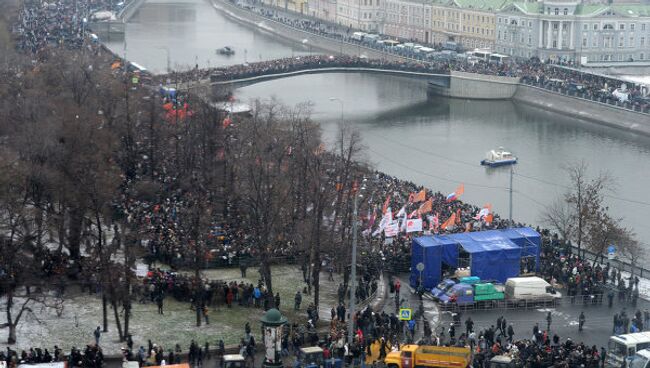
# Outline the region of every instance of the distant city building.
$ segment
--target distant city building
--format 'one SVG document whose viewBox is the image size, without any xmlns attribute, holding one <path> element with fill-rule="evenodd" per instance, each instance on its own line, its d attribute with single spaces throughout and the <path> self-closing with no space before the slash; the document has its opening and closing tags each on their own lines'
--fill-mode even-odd
<svg viewBox="0 0 650 368">
<path fill-rule="evenodd" d="M 432 35 L 431 16 L 433 7 L 431 2 L 426 0 L 385 0 L 386 4 L 385 9 L 385 18 L 382 24 L 382 33 L 395 38 L 410 40 L 426 43 L 433 43 L 434 39 Z"/>
<path fill-rule="evenodd" d="M 643 4 L 587 4 L 573 0 L 568 1 L 555 0 L 536 2 L 516 2 L 507 6 L 497 13 L 496 31 L 496 51 L 520 58 L 538 57 L 543 60 L 557 60 L 608 64 L 614 62 L 650 62 L 650 6 Z"/>
<path fill-rule="evenodd" d="M 509 4 L 511 0 L 438 0 L 438 4 L 433 10 L 432 26 L 437 42 L 442 42 L 451 41 L 470 49 L 475 48 L 494 48 L 496 28 L 496 12 Z"/>
<path fill-rule="evenodd" d="M 262 0 L 261 2 L 264 4 L 273 6 L 285 9 L 294 12 L 302 14 L 308 14 L 308 4 L 307 0 Z"/>
<path fill-rule="evenodd" d="M 369 32 L 380 32 L 380 24 L 383 20 L 384 12 L 384 0 L 337 0 L 336 11 L 336 19 L 337 23 L 356 29 Z"/>
<path fill-rule="evenodd" d="M 327 21 L 335 23 L 337 20 L 337 0 L 309 0 L 308 3 L 309 15 Z"/>
</svg>

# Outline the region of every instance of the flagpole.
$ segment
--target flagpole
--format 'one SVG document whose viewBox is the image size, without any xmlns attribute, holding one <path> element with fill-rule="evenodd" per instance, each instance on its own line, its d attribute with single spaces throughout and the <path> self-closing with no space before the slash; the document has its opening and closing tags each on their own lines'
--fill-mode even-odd
<svg viewBox="0 0 650 368">
<path fill-rule="evenodd" d="M 510 182 L 509 189 L 509 217 L 508 228 L 512 227 L 512 221 L 513 201 L 513 164 L 511 164 L 510 167 L 510 177 L 509 184 Z"/>
</svg>

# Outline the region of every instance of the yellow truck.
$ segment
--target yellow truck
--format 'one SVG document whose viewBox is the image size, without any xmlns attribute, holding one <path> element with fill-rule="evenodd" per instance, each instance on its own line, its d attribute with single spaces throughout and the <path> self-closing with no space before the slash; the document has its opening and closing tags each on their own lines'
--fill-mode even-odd
<svg viewBox="0 0 650 368">
<path fill-rule="evenodd" d="M 409 345 L 403 345 L 399 351 L 391 352 L 385 358 L 385 365 L 389 368 L 398 368 L 443 367 L 465 368 L 469 366 L 471 362 L 471 350 L 468 348 Z"/>
</svg>

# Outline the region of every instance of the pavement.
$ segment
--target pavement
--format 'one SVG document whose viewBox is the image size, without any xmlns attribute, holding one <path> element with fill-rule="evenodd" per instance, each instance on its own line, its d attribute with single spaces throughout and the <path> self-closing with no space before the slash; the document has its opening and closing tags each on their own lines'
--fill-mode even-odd
<svg viewBox="0 0 650 368">
<path fill-rule="evenodd" d="M 546 318 L 547 313 L 551 311 L 552 321 L 549 336 L 556 334 L 564 341 L 568 336 L 575 342 L 582 342 L 586 344 L 607 347 L 608 338 L 612 335 L 613 317 L 615 313 L 619 313 L 625 308 L 628 316 L 632 317 L 637 308 L 642 311 L 646 308 L 650 308 L 650 302 L 640 299 L 634 309 L 628 301 L 620 303 L 615 299 L 612 309 L 607 307 L 607 300 L 605 296 L 603 305 L 590 305 L 572 304 L 567 300 L 563 300 L 562 304 L 555 308 L 544 308 L 528 310 L 501 310 L 469 311 L 461 314 L 461 327 L 457 329 L 457 335 L 465 330 L 464 322 L 470 315 L 474 323 L 474 331 L 480 331 L 495 325 L 498 317 L 504 316 L 509 324 L 512 323 L 515 333 L 515 339 L 531 339 L 534 324 L 539 322 L 539 328 L 543 330 L 547 329 Z M 441 314 L 440 325 L 447 329 L 452 320 L 451 312 L 446 311 Z M 578 331 L 578 317 L 583 310 L 586 318 L 582 333 Z"/>
</svg>

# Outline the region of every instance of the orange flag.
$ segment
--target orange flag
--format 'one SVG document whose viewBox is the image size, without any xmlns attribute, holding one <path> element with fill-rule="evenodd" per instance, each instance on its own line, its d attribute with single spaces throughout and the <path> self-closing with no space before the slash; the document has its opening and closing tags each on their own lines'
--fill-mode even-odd
<svg viewBox="0 0 650 368">
<path fill-rule="evenodd" d="M 432 211 L 432 199 L 429 199 L 429 200 L 422 204 L 419 208 L 418 213 L 421 215 L 423 215 Z"/>
<path fill-rule="evenodd" d="M 450 226 L 455 224 L 456 220 L 456 215 L 455 213 L 451 213 L 453 214 L 441 225 L 441 229 L 445 230 Z"/>
<path fill-rule="evenodd" d="M 426 192 L 423 188 L 413 199 L 413 203 L 416 203 L 421 202 L 426 200 Z"/>
<path fill-rule="evenodd" d="M 485 217 L 485 221 L 487 224 L 491 224 L 493 220 L 493 214 L 491 213 L 489 214 Z"/>
<path fill-rule="evenodd" d="M 464 184 L 461 184 L 456 188 L 455 193 L 457 197 L 461 196 L 464 192 Z"/>
<path fill-rule="evenodd" d="M 391 197 L 392 196 L 388 195 L 383 205 L 382 209 L 382 213 L 384 214 L 386 213 L 388 208 L 390 204 L 390 201 Z"/>
</svg>

